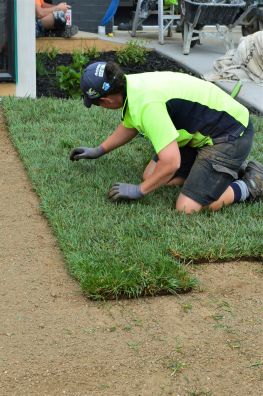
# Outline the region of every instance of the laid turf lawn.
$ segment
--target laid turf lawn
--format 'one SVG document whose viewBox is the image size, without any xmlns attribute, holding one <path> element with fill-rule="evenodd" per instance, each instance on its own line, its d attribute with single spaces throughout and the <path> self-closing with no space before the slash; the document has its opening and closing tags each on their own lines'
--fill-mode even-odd
<svg viewBox="0 0 263 396">
<path fill-rule="evenodd" d="M 143 170 L 153 153 L 151 145 L 140 136 L 127 145 L 97 160 L 72 162 L 68 160 L 71 148 L 78 146 L 97 146 L 116 126 L 120 120 L 120 112 L 96 108 L 86 110 L 81 101 L 49 99 L 27 100 L 8 99 L 2 100 L 11 138 L 18 151 L 31 179 L 33 186 L 40 198 L 40 206 L 55 234 L 70 272 L 80 283 L 85 295 L 94 298 L 105 298 L 132 297 L 189 291 L 198 283 L 187 270 L 187 263 L 205 261 L 215 261 L 246 258 L 262 259 L 263 235 L 262 217 L 263 207 L 261 202 L 250 204 L 236 204 L 217 213 L 205 212 L 189 216 L 177 213 L 173 208 L 179 189 L 166 186 L 135 203 L 112 204 L 107 198 L 107 192 L 114 182 L 140 183 Z M 251 156 L 263 162 L 263 119 L 254 117 L 256 129 L 256 142 Z"/>
</svg>

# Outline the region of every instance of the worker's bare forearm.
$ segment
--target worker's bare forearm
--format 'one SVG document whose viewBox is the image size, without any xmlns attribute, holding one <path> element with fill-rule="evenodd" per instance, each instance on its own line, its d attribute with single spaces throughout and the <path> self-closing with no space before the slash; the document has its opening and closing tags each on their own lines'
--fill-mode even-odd
<svg viewBox="0 0 263 396">
<path fill-rule="evenodd" d="M 140 186 L 141 191 L 143 194 L 147 194 L 153 191 L 169 182 L 173 177 L 176 171 L 180 168 L 181 162 L 181 158 L 179 148 L 177 142 L 174 140 L 161 150 L 158 154 L 158 161 L 155 167 L 154 171 L 151 176 L 144 181 Z"/>
<path fill-rule="evenodd" d="M 116 129 L 101 145 L 105 151 L 105 152 L 109 152 L 127 143 L 135 137 L 138 133 L 136 129 L 124 127 L 121 123 Z"/>
<path fill-rule="evenodd" d="M 159 160 L 152 175 L 143 182 L 141 183 L 140 188 L 141 192 L 145 195 L 153 191 L 169 182 L 178 168 L 178 167 L 173 164 L 167 163 Z"/>
</svg>

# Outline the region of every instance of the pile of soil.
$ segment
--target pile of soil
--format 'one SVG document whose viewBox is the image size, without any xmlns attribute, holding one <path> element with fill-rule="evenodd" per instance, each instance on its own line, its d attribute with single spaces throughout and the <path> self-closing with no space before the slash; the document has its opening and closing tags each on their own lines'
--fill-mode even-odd
<svg viewBox="0 0 263 396">
<path fill-rule="evenodd" d="M 46 56 L 41 58 L 47 72 L 44 76 L 37 73 L 37 97 L 45 96 L 61 98 L 68 98 L 67 94 L 63 91 L 59 89 L 56 76 L 56 68 L 61 65 L 68 66 L 72 63 L 72 54 L 58 54 L 54 59 L 50 59 Z M 184 70 L 174 61 L 151 50 L 147 55 L 146 63 L 140 64 L 130 64 L 126 66 L 122 66 L 123 71 L 127 74 L 156 71 L 166 71 L 183 72 Z M 87 65 L 96 61 L 112 61 L 117 62 L 116 51 L 102 52 L 99 57 L 90 61 Z"/>
</svg>

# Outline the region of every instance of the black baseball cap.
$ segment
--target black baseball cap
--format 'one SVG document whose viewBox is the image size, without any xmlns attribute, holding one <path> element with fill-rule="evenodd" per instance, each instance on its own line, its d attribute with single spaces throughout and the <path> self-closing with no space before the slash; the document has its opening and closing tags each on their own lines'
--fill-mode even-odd
<svg viewBox="0 0 263 396">
<path fill-rule="evenodd" d="M 104 96 L 109 93 L 110 89 L 111 89 L 112 83 L 108 81 L 107 77 L 105 72 L 106 62 L 95 62 L 95 63 L 88 65 L 85 69 L 82 75 L 80 83 L 81 90 L 83 91 L 84 97 L 84 105 L 89 108 L 90 108 L 93 103 L 93 100 L 98 99 Z"/>
</svg>

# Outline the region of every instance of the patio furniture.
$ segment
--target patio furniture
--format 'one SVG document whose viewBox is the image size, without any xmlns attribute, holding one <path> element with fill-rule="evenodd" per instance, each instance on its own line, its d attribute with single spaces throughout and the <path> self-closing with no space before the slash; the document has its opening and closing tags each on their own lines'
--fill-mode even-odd
<svg viewBox="0 0 263 396">
<path fill-rule="evenodd" d="M 151 14 L 158 14 L 159 38 L 159 43 L 164 45 L 164 34 L 166 30 L 168 34 L 168 38 L 172 36 L 172 28 L 174 21 L 178 21 L 180 18 L 180 16 L 174 14 L 175 9 L 174 4 L 168 7 L 164 7 L 163 0 L 138 0 L 137 2 L 135 14 L 132 25 L 132 29 L 131 36 L 135 38 L 138 27 L 142 25 L 143 20 L 147 19 Z"/>
<path fill-rule="evenodd" d="M 202 38 L 207 37 L 222 39 L 227 50 L 234 48 L 234 43 L 232 35 L 232 29 L 239 24 L 240 24 L 243 19 L 251 10 L 251 5 L 246 10 L 246 3 L 242 0 L 213 0 L 209 2 L 206 0 L 181 0 L 180 6 L 183 29 L 182 33 L 183 37 L 183 54 L 187 55 L 190 51 L 190 47 L 191 47 Z M 201 29 L 206 25 L 216 26 L 217 32 L 205 32 Z"/>
</svg>

